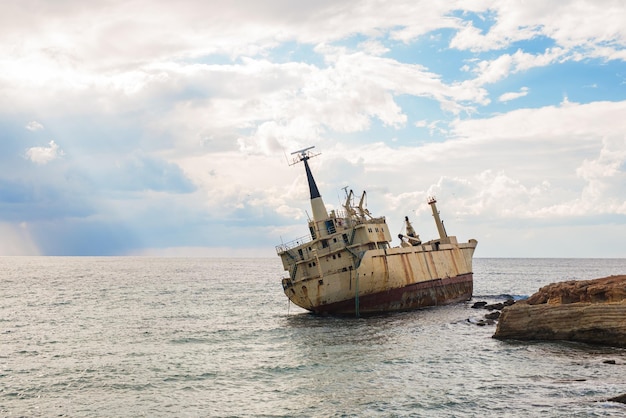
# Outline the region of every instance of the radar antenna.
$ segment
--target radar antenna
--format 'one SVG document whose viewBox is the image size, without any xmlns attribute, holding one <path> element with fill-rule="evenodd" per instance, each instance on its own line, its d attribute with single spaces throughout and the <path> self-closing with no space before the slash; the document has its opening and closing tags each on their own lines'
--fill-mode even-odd
<svg viewBox="0 0 626 418">
<path fill-rule="evenodd" d="M 305 161 L 313 157 L 320 155 L 320 153 L 313 154 L 310 150 L 316 147 L 314 146 L 310 146 L 297 151 L 292 152 L 291 155 L 297 154 L 296 155 L 292 160 L 292 163 L 288 165 L 294 165 L 300 162 Z"/>
</svg>

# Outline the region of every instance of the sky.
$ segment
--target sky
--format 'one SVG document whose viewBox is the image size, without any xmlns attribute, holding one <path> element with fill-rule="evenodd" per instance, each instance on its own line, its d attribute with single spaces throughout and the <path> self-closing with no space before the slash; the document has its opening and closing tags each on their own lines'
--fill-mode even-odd
<svg viewBox="0 0 626 418">
<path fill-rule="evenodd" d="M 427 198 L 435 195 L 449 236 L 479 240 L 475 257 L 626 257 L 626 4 L 623 0 L 427 1 L 412 0 L 276 1 L 114 0 L 87 2 L 80 0 L 23 0 L 0 4 L 0 255 L 120 255 L 273 257 L 276 245 L 306 235 L 310 204 L 303 165 L 290 165 L 291 152 L 313 145 L 319 155 L 309 162 L 328 210 L 340 208 L 346 186 L 359 195 L 366 189 L 368 209 L 376 216 L 385 216 L 393 237 L 402 232 L 404 216 L 409 216 L 423 241 L 438 237 Z"/>
</svg>

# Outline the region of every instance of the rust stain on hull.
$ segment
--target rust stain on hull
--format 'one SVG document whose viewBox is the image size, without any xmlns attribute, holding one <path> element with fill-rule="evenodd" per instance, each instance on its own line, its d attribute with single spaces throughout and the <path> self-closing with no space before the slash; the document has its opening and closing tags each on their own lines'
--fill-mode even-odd
<svg viewBox="0 0 626 418">
<path fill-rule="evenodd" d="M 465 301 L 471 299 L 473 290 L 473 273 L 468 273 L 454 277 L 438 279 L 415 283 L 402 287 L 359 297 L 359 310 L 360 314 L 400 311 L 404 311 Z M 355 315 L 355 298 L 316 307 L 310 310 L 317 314 L 336 314 L 341 315 L 348 314 Z"/>
</svg>

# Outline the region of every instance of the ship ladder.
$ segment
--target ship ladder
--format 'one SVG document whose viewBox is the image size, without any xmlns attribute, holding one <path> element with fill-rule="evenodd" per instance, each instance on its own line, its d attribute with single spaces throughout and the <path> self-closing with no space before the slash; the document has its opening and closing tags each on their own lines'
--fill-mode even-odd
<svg viewBox="0 0 626 418">
<path fill-rule="evenodd" d="M 292 260 L 296 261 L 296 257 L 292 254 L 290 250 L 286 250 L 285 252 Z"/>
<path fill-rule="evenodd" d="M 290 276 L 292 280 L 295 280 L 295 278 L 297 270 L 297 260 L 295 256 L 289 251 L 291 250 L 286 250 L 285 252 L 287 255 L 292 261 L 294 266 L 292 271 L 290 271 Z"/>
</svg>

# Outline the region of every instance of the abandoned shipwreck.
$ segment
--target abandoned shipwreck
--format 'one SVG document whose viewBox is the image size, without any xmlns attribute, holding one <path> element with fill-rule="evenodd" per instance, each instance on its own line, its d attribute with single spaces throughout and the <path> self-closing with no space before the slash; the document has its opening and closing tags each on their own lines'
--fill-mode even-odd
<svg viewBox="0 0 626 418">
<path fill-rule="evenodd" d="M 472 257 L 477 244 L 477 240 L 471 239 L 465 243 L 459 243 L 455 236 L 448 236 L 439 215 L 434 197 L 429 201 L 440 238 L 422 243 L 406 216 L 406 235 L 400 234 L 401 246 L 391 247 L 391 236 L 385 217 L 373 217 L 364 206 L 365 191 L 356 205 L 353 191 L 346 192 L 346 199 L 342 210 L 334 210 L 328 213 L 307 161 L 314 156 L 310 147 L 294 152 L 294 163 L 303 162 L 306 173 L 310 193 L 312 216 L 308 223 L 310 234 L 276 247 L 277 254 L 281 257 L 284 269 L 289 272 L 289 276 L 282 279 L 282 286 L 287 297 L 298 306 L 317 314 L 355 315 L 408 310 L 469 300 L 472 296 L 473 286 Z"/>
</svg>

